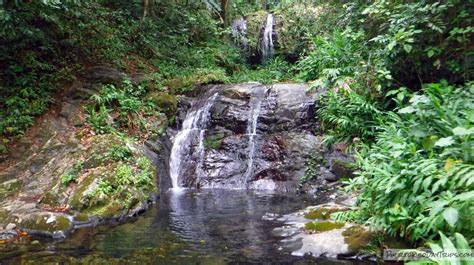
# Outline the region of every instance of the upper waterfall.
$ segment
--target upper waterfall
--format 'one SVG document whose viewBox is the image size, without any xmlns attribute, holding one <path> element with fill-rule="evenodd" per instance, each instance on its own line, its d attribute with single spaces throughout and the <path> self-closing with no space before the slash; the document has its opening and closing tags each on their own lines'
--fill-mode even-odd
<svg viewBox="0 0 474 265">
<path fill-rule="evenodd" d="M 268 14 L 266 20 L 261 46 L 261 54 L 262 58 L 261 59 L 262 63 L 264 63 L 271 59 L 273 57 L 274 51 L 273 34 L 274 18 L 273 14 Z"/>
</svg>

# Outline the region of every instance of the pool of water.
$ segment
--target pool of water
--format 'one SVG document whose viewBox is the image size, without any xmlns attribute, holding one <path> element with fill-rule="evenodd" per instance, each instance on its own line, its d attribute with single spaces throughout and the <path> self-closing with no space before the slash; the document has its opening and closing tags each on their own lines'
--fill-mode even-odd
<svg viewBox="0 0 474 265">
<path fill-rule="evenodd" d="M 124 264 L 136 263 L 147 264 L 310 264 L 318 263 L 329 264 L 350 263 L 347 261 L 319 260 L 309 257 L 294 257 L 284 250 L 279 250 L 280 238 L 272 235 L 271 230 L 280 224 L 263 220 L 262 216 L 266 213 L 285 214 L 299 210 L 307 206 L 325 202 L 325 197 L 313 198 L 291 194 L 276 194 L 238 190 L 185 190 L 178 192 L 167 192 L 162 195 L 158 203 L 142 216 L 123 223 L 102 225 L 94 228 L 85 228 L 77 230 L 65 240 L 48 240 L 40 238 L 27 238 L 17 244 L 0 246 L 0 259 L 5 263 L 49 263 Z"/>
</svg>

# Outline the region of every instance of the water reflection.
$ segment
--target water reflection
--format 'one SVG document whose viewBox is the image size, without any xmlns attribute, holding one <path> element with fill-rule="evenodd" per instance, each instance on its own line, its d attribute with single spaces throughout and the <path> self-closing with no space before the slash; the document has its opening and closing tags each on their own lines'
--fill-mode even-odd
<svg viewBox="0 0 474 265">
<path fill-rule="evenodd" d="M 103 225 L 98 227 L 78 230 L 69 238 L 63 241 L 40 240 L 39 244 L 26 244 L 14 250 L 7 250 L 0 256 L 0 260 L 12 263 L 67 263 L 76 262 L 88 264 L 92 262 L 99 264 L 117 263 L 122 264 L 132 262 L 146 264 L 211 264 L 240 263 L 267 264 L 280 263 L 313 264 L 315 260 L 311 258 L 294 257 L 278 249 L 280 239 L 272 235 L 271 231 L 277 224 L 262 220 L 262 216 L 267 212 L 284 214 L 299 210 L 311 203 L 309 198 L 294 195 L 276 195 L 260 192 L 250 192 L 243 190 L 183 190 L 166 192 L 155 207 L 139 218 L 120 224 Z"/>
</svg>

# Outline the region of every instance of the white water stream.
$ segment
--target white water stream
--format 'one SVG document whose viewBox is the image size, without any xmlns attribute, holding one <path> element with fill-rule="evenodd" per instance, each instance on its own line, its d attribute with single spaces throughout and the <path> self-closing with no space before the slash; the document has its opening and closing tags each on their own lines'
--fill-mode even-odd
<svg viewBox="0 0 474 265">
<path fill-rule="evenodd" d="M 216 92 L 212 97 L 209 98 L 203 107 L 188 112 L 184 121 L 182 128 L 175 137 L 174 139 L 169 161 L 170 167 L 170 175 L 172 182 L 172 189 L 181 189 L 179 181 L 182 161 L 185 154 L 190 151 L 190 148 L 194 135 L 198 134 L 198 153 L 201 155 L 203 147 L 203 143 L 204 133 L 209 116 L 209 111 L 218 95 Z"/>
</svg>

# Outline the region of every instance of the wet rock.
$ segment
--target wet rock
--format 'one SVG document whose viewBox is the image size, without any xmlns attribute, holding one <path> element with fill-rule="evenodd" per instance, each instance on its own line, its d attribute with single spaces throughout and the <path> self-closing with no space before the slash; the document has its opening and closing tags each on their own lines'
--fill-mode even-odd
<svg viewBox="0 0 474 265">
<path fill-rule="evenodd" d="M 355 168 L 352 163 L 352 161 L 342 160 L 337 159 L 337 160 L 332 161 L 331 170 L 331 171 L 336 177 L 337 178 L 352 178 Z"/>
<path fill-rule="evenodd" d="M 244 83 L 246 84 L 211 86 L 203 88 L 204 94 L 194 100 L 193 106 L 188 111 L 196 111 L 199 104 L 209 98 L 209 94 L 219 93 L 210 110 L 209 121 L 204 132 L 203 143 L 198 142 L 199 135 L 191 133 L 192 139 L 187 152 L 183 154 L 181 168 L 182 184 L 187 187 L 214 188 L 244 188 L 286 191 L 293 191 L 297 189 L 299 180 L 304 174 L 305 163 L 310 154 L 318 149 L 320 145 L 320 138 L 313 133 L 312 128 L 315 123 L 312 114 L 314 106 L 314 94 L 307 94 L 307 86 L 300 84 L 286 84 L 264 85 L 256 83 Z M 256 135 L 248 134 L 252 123 L 251 116 L 255 111 L 259 111 L 256 121 Z M 254 143 L 255 154 L 250 154 L 251 142 Z M 198 148 L 203 145 L 205 150 L 201 153 Z M 253 161 L 250 166 L 249 160 Z"/>
<path fill-rule="evenodd" d="M 13 240 L 18 237 L 18 232 L 14 230 L 10 229 L 6 229 L 4 230 L 0 230 L 0 240 L 5 241 L 9 241 Z"/>
<path fill-rule="evenodd" d="M 282 248 L 291 251 L 292 255 L 298 256 L 311 255 L 315 257 L 325 256 L 326 257 L 336 258 L 342 256 L 357 254 L 362 247 L 370 242 L 371 234 L 366 227 L 350 223 L 342 223 L 329 220 L 332 213 L 344 211 L 348 208 L 344 205 L 332 203 L 309 207 L 301 211 L 285 215 L 276 220 L 282 222 L 281 226 L 274 229 L 273 232 L 276 236 L 285 237 L 281 241 Z"/>
<path fill-rule="evenodd" d="M 325 180 L 333 182 L 333 181 L 337 181 L 339 178 L 338 176 L 334 174 L 326 168 L 324 167 L 320 167 L 320 173 L 321 175 Z"/>
<path fill-rule="evenodd" d="M 10 223 L 4 228 L 7 230 L 12 230 L 16 228 L 16 224 L 12 223 Z"/>
</svg>

